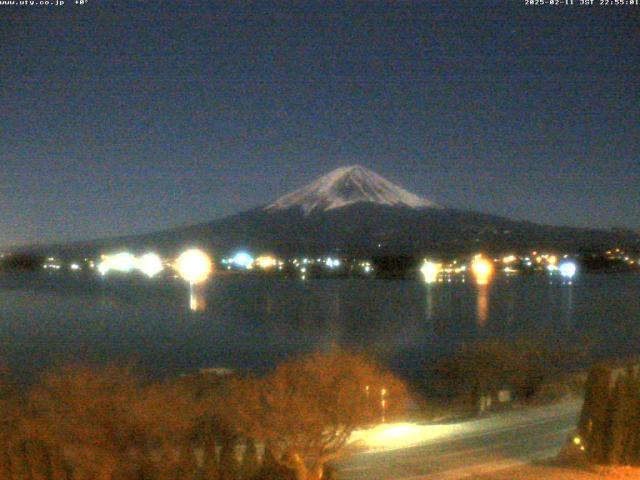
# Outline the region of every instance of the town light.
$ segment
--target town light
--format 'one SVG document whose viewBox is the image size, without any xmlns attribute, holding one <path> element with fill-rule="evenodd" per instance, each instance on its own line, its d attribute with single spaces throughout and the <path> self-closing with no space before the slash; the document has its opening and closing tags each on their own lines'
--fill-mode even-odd
<svg viewBox="0 0 640 480">
<path fill-rule="evenodd" d="M 259 267 L 266 270 L 275 267 L 277 264 L 277 259 L 272 256 L 266 255 L 264 255 L 259 257 L 255 260 L 255 264 Z"/>
<path fill-rule="evenodd" d="M 110 269 L 108 264 L 109 263 L 103 260 L 99 263 L 97 268 L 99 272 L 102 276 L 106 275 L 109 271 Z"/>
<path fill-rule="evenodd" d="M 577 267 L 575 263 L 570 261 L 566 261 L 566 262 L 561 263 L 558 268 L 559 268 L 560 274 L 565 278 L 570 280 L 571 279 L 575 276 L 577 269 Z"/>
<path fill-rule="evenodd" d="M 339 267 L 341 263 L 339 259 L 335 259 L 330 257 L 327 257 L 325 261 L 325 264 L 330 268 L 335 268 Z"/>
<path fill-rule="evenodd" d="M 210 257 L 205 253 L 198 249 L 190 249 L 181 254 L 177 260 L 176 259 L 175 268 L 180 276 L 191 285 L 193 285 L 204 282 L 209 277 L 212 272 L 212 263 Z"/>
<path fill-rule="evenodd" d="M 247 269 L 251 268 L 254 262 L 253 256 L 246 252 L 242 251 L 235 254 L 231 261 L 233 263 L 237 266 Z"/>
<path fill-rule="evenodd" d="M 137 259 L 136 264 L 137 269 L 144 273 L 147 277 L 151 278 L 155 276 L 161 272 L 164 268 L 161 258 L 155 253 L 148 253 Z"/>
<path fill-rule="evenodd" d="M 136 260 L 134 255 L 128 252 L 120 252 L 113 255 L 104 255 L 98 266 L 98 270 L 102 275 L 106 275 L 110 271 L 114 271 L 124 273 L 130 273 L 135 267 Z"/>
<path fill-rule="evenodd" d="M 131 272 L 135 267 L 135 256 L 128 252 L 121 252 L 109 258 L 110 264 L 110 269 L 122 272 Z"/>
<path fill-rule="evenodd" d="M 424 278 L 425 283 L 429 284 L 433 283 L 437 281 L 442 268 L 442 264 L 433 262 L 428 260 L 425 260 L 420 270 Z"/>
<path fill-rule="evenodd" d="M 492 263 L 480 255 L 476 255 L 473 260 L 471 266 L 472 273 L 474 274 L 477 285 L 484 285 L 488 284 L 491 277 L 494 269 Z"/>
<path fill-rule="evenodd" d="M 189 283 L 189 301 L 190 309 L 194 311 L 204 308 L 204 303 L 199 301 L 196 293 L 194 290 L 194 286 L 207 280 L 211 273 L 213 268 L 211 258 L 204 252 L 198 249 L 190 249 L 181 254 L 176 261 L 174 266 L 182 278 Z"/>
</svg>

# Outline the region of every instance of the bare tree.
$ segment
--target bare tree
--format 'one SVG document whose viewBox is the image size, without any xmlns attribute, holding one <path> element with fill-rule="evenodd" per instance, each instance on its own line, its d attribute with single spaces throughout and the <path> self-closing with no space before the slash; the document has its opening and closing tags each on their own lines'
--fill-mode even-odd
<svg viewBox="0 0 640 480">
<path fill-rule="evenodd" d="M 65 465 L 60 474 L 51 478 L 110 480 L 127 480 L 141 477 L 159 479 L 190 478 L 196 466 L 189 439 L 199 411 L 191 393 L 184 385 L 173 383 L 142 385 L 129 368 L 107 367 L 93 370 L 85 367 L 69 367 L 48 375 L 28 393 L 26 409 L 20 414 L 21 430 L 27 434 L 31 463 L 41 470 L 43 461 Z"/>
<path fill-rule="evenodd" d="M 231 421 L 243 436 L 256 439 L 268 445 L 276 461 L 294 471 L 298 480 L 314 480 L 322 478 L 325 464 L 337 458 L 354 430 L 367 424 L 378 423 L 385 417 L 390 418 L 405 408 L 408 397 L 405 385 L 395 377 L 382 369 L 364 355 L 334 349 L 327 353 L 316 353 L 282 363 L 269 375 L 261 379 L 249 378 L 233 380 L 226 391 L 224 401 L 218 402 L 222 409 L 220 413 Z"/>
</svg>

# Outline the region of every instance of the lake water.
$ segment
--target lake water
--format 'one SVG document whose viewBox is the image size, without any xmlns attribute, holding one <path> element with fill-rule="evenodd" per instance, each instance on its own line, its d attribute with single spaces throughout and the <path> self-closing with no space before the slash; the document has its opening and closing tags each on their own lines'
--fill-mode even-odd
<svg viewBox="0 0 640 480">
<path fill-rule="evenodd" d="M 116 362 L 133 361 L 154 374 L 170 374 L 206 367 L 267 368 L 292 352 L 306 351 L 334 343 L 369 348 L 395 368 L 411 375 L 420 364 L 475 339 L 499 338 L 544 337 L 550 341 L 581 345 L 588 339 L 589 356 L 640 354 L 640 274 L 583 274 L 570 286 L 542 275 L 498 277 L 485 289 L 468 282 L 440 283 L 428 287 L 420 282 L 355 279 L 302 281 L 239 275 L 214 278 L 200 290 L 207 307 L 195 313 L 189 309 L 188 288 L 179 280 L 109 279 L 45 273 L 0 276 L 0 361 L 24 379 L 49 366 L 69 361 Z"/>
</svg>

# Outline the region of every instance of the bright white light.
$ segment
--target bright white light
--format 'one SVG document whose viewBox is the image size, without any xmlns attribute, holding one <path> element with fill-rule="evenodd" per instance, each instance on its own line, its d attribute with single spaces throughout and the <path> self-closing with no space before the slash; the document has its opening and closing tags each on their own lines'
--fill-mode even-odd
<svg viewBox="0 0 640 480">
<path fill-rule="evenodd" d="M 472 261 L 471 270 L 475 277 L 477 285 L 484 285 L 488 284 L 491 277 L 494 269 L 493 264 L 486 259 L 481 256 L 483 255 L 476 255 Z"/>
<path fill-rule="evenodd" d="M 248 269 L 253 265 L 254 260 L 252 256 L 246 252 L 242 251 L 235 254 L 231 261 L 236 265 L 240 267 Z"/>
<path fill-rule="evenodd" d="M 573 278 L 576 273 L 577 269 L 576 263 L 568 261 L 560 264 L 559 267 L 560 274 L 564 277 L 569 279 Z"/>
<path fill-rule="evenodd" d="M 103 275 L 107 274 L 110 271 L 115 271 L 125 273 L 131 272 L 135 267 L 136 259 L 130 252 L 120 252 L 116 254 L 104 256 L 98 267 L 99 272 Z"/>
<path fill-rule="evenodd" d="M 337 268 L 339 267 L 341 263 L 339 259 L 334 259 L 330 257 L 327 257 L 325 261 L 325 264 L 330 268 Z"/>
<path fill-rule="evenodd" d="M 99 263 L 97 268 L 98 268 L 99 273 L 103 276 L 107 274 L 108 273 L 110 269 L 107 261 L 105 260 L 104 260 Z"/>
<path fill-rule="evenodd" d="M 137 259 L 136 268 L 147 276 L 151 278 L 155 276 L 161 272 L 164 268 L 161 258 L 157 254 L 153 253 L 148 253 Z"/>
<path fill-rule="evenodd" d="M 176 261 L 175 267 L 181 277 L 192 285 L 205 281 L 210 275 L 212 271 L 212 263 L 210 257 L 205 253 L 198 249 L 185 250 Z"/>
<path fill-rule="evenodd" d="M 134 255 L 128 252 L 122 252 L 110 257 L 111 270 L 114 270 L 124 272 L 131 272 L 135 267 L 135 262 L 136 260 Z"/>
<path fill-rule="evenodd" d="M 461 424 L 425 425 L 406 423 L 397 423 L 395 424 L 380 424 L 366 430 L 356 430 L 351 436 L 349 440 L 350 444 L 376 450 L 393 450 L 406 448 L 423 444 L 438 439 L 450 437 L 453 435 L 458 435 L 469 429 L 465 425 Z"/>
<path fill-rule="evenodd" d="M 70 270 L 75 271 L 79 271 L 81 269 L 79 264 L 76 263 L 72 263 L 70 266 Z"/>
<path fill-rule="evenodd" d="M 425 283 L 429 284 L 434 283 L 438 280 L 442 267 L 441 263 L 430 262 L 432 261 L 425 260 L 420 270 L 423 275 Z"/>
</svg>

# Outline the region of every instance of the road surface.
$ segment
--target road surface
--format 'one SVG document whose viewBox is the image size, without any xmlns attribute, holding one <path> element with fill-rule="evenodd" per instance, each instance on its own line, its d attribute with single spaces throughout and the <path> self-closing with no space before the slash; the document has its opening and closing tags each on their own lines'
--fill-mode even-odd
<svg viewBox="0 0 640 480">
<path fill-rule="evenodd" d="M 381 426 L 355 435 L 359 447 L 363 450 L 337 465 L 340 480 L 451 480 L 471 477 L 517 466 L 556 455 L 570 432 L 575 428 L 581 405 L 581 401 L 567 401 L 554 405 L 513 411 L 455 424 L 444 425 L 394 424 Z"/>
</svg>

